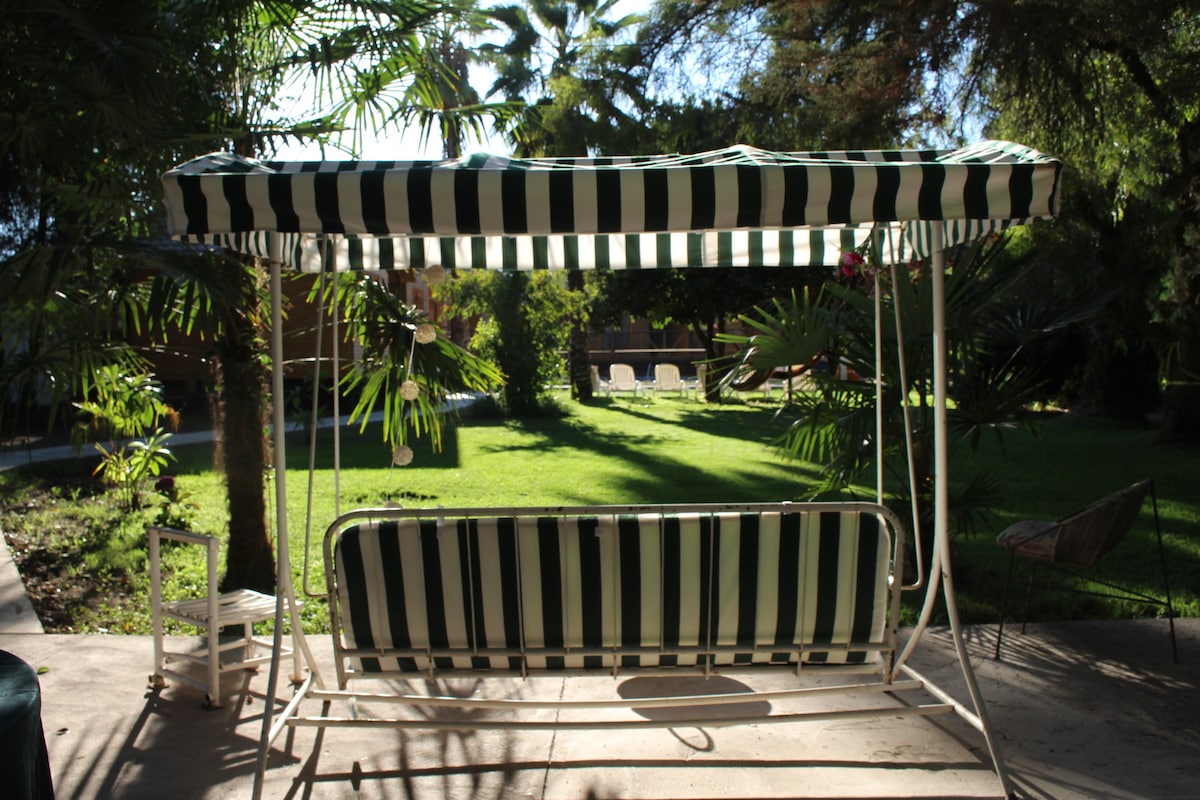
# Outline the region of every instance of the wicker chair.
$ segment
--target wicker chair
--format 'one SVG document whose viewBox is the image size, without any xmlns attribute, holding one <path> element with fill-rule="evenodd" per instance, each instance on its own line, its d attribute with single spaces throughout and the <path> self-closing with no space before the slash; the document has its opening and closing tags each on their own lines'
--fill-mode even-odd
<svg viewBox="0 0 1200 800">
<path fill-rule="evenodd" d="M 1164 607 L 1168 621 L 1173 658 L 1179 661 L 1173 621 L 1174 616 L 1156 500 L 1151 479 L 1140 481 L 1058 521 L 1025 520 L 1011 525 L 998 535 L 997 544 L 1008 550 L 1010 556 L 1001 606 L 994 658 L 999 659 L 1009 592 L 1018 555 L 1031 561 L 1026 596 L 1026 612 L 1039 564 L 1044 563 L 1065 574 L 1084 578 L 1113 591 L 1088 591 L 1057 585 L 1052 587 L 1060 590 L 1143 602 Z M 1147 495 L 1151 497 L 1162 575 L 1164 598 L 1158 597 L 1081 573 L 1095 565 L 1098 560 L 1117 546 L 1135 522 Z M 1021 627 L 1024 634 L 1024 613 Z"/>
</svg>

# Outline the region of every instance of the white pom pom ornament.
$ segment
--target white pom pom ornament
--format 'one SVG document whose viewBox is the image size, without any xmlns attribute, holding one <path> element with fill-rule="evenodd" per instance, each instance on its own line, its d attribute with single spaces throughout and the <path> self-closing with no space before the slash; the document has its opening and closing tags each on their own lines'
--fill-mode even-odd
<svg viewBox="0 0 1200 800">
<path fill-rule="evenodd" d="M 432 343 L 437 337 L 437 328 L 433 324 L 427 323 L 423 323 L 417 327 L 414 335 L 416 342 L 422 345 Z"/>
</svg>

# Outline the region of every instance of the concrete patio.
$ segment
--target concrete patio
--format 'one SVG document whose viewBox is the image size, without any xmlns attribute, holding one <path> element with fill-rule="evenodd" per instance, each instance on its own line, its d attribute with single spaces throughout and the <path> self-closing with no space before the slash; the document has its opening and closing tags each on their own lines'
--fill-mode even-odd
<svg viewBox="0 0 1200 800">
<path fill-rule="evenodd" d="M 686 800 L 692 798 L 928 798 L 999 797 L 1000 790 L 981 735 L 954 716 L 923 719 L 884 718 L 873 722 L 836 721 L 704 729 L 682 726 L 644 731 L 508 734 L 491 731 L 451 734 L 299 729 L 281 736 L 270 754 L 264 798 L 441 798 L 483 800 L 505 798 Z M 1176 620 L 1181 663 L 1172 662 L 1166 620 L 1052 623 L 1005 630 L 1005 660 L 992 661 L 995 627 L 968 627 L 968 651 L 1019 795 L 1036 800 L 1196 798 L 1200 753 L 1200 619 Z M 223 682 L 225 709 L 204 711 L 200 692 L 177 685 L 155 693 L 147 687 L 153 659 L 150 637 L 44 634 L 4 541 L 0 536 L 0 646 L 41 670 L 42 719 L 59 800 L 247 798 L 251 796 L 268 674 L 230 674 Z M 968 697 L 947 630 L 928 631 L 912 660 L 912 666 L 962 701 Z M 540 679 L 534 684 L 539 693 L 570 696 L 632 692 L 643 678 Z M 328 636 L 309 639 L 326 681 L 334 681 Z M 899 707 L 899 701 L 884 695 L 873 702 Z M 281 699 L 292 692 L 284 680 Z"/>
<path fill-rule="evenodd" d="M 264 797 L 571 798 L 995 797 L 1001 794 L 980 736 L 956 717 L 843 721 L 705 729 L 680 727 L 641 732 L 473 733 L 468 735 L 382 730 L 300 730 L 281 736 L 270 757 Z M 1182 664 L 1172 663 L 1164 620 L 1045 624 L 1006 639 L 1006 659 L 995 663 L 990 657 L 994 629 L 969 628 L 969 652 L 1020 795 L 1031 798 L 1195 798 L 1200 744 L 1200 620 L 1177 620 Z M 149 637 L 0 633 L 0 646 L 42 670 L 43 721 L 58 798 L 243 798 L 251 793 L 267 674 L 240 673 L 225 680 L 224 710 L 203 711 L 199 692 L 175 685 L 156 693 L 147 689 L 153 649 Z M 927 633 L 912 666 L 961 699 L 967 697 L 946 630 Z M 635 678 L 556 679 L 538 679 L 537 690 L 572 695 L 633 690 Z M 311 639 L 326 680 L 332 680 L 328 639 Z M 899 705 L 886 695 L 874 702 Z"/>
</svg>

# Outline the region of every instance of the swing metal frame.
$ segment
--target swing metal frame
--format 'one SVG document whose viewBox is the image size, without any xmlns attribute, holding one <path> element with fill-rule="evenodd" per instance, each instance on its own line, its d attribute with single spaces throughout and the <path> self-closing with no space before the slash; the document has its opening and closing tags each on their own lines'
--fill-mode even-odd
<svg viewBox="0 0 1200 800">
<path fill-rule="evenodd" d="M 753 228 L 764 223 L 742 222 L 743 213 L 759 209 L 753 190 L 737 188 L 742 180 L 761 189 L 764 206 L 783 197 L 783 220 L 765 224 L 778 226 L 782 256 L 789 218 L 803 219 L 815 251 L 836 247 L 850 229 L 867 229 L 869 237 L 887 238 L 903 224 L 917 225 L 906 235 L 914 247 L 889 261 L 890 265 L 917 255 L 931 259 L 933 384 L 934 477 L 932 562 L 918 579 L 926 591 L 920 615 L 903 648 L 886 659 L 887 680 L 915 682 L 982 734 L 1005 796 L 1013 794 L 1012 784 L 967 653 L 953 583 L 949 525 L 945 279 L 947 238 L 955 244 L 1037 218 L 1052 218 L 1056 212 L 1060 162 L 1011 143 L 984 143 L 951 154 L 943 163 L 933 151 L 885 153 L 769 154 L 740 146 L 720 153 L 684 157 L 668 156 L 622 162 L 631 188 L 646 184 L 646 201 L 651 197 L 651 178 L 659 168 L 690 176 L 664 184 L 672 204 L 695 186 L 712 188 L 714 194 L 700 198 L 689 223 L 687 215 L 645 205 L 646 222 L 629 225 L 622 220 L 617 229 L 633 237 L 651 235 L 654 231 L 701 232 L 695 241 L 688 232 L 686 263 L 705 250 L 692 251 L 692 244 L 704 245 L 710 241 L 705 231 L 724 226 Z M 281 271 L 283 262 L 295 264 L 305 235 L 316 235 L 324 244 L 335 240 L 321 215 L 331 206 L 317 204 L 315 218 L 300 217 L 277 205 L 290 197 L 275 190 L 283 181 L 307 174 L 304 194 L 334 191 L 343 197 L 347 186 L 357 186 L 358 176 L 322 166 L 260 164 L 226 169 L 232 157 L 219 154 L 197 160 L 193 177 L 184 168 L 163 177 L 168 189 L 169 227 L 179 238 L 232 247 L 266 258 L 269 264 L 272 305 L 272 388 L 275 397 L 283 396 Z M 451 164 L 415 165 L 414 176 L 431 166 L 433 180 L 409 185 L 407 207 L 414 210 L 407 223 L 403 219 L 387 226 L 389 237 L 411 234 L 425 235 L 424 243 L 415 239 L 410 266 L 429 266 L 443 232 L 439 226 L 455 225 L 444 210 L 424 208 L 420 193 L 430 186 L 451 186 L 440 178 L 452 178 L 455 193 L 462 185 L 482 193 L 460 210 L 458 220 L 475 213 L 477 229 L 448 233 L 462 238 L 448 249 L 443 238 L 440 252 L 450 259 L 478 251 L 490 259 L 502 252 L 505 263 L 525 245 L 504 245 L 510 221 L 486 206 L 482 192 L 499 187 L 481 172 L 477 184 L 460 182 L 455 171 L 439 175 L 438 167 L 472 170 L 490 161 L 473 158 Z M 302 687 L 278 716 L 286 721 L 306 697 L 321 698 L 326 688 L 297 615 L 288 541 L 284 436 L 274 436 L 278 580 L 272 662 L 267 697 L 277 697 L 284 619 L 290 615 L 294 646 L 310 669 Z M 970 699 L 968 707 L 916 672 L 908 662 L 929 624 L 937 600 L 944 601 L 952 641 Z M 573 191 L 575 218 L 612 224 L 600 209 L 600 171 L 610 166 L 579 159 L 582 181 Z M 564 185 L 550 180 L 552 173 L 578 168 L 570 159 L 537 161 L 519 180 L 528 180 L 529 199 L 548 189 L 551 196 Z M 282 727 L 276 724 L 274 703 L 266 703 L 253 796 L 261 796 L 268 750 Z M 819 194 L 825 190 L 827 200 L 814 203 L 812 194 L 800 215 L 785 200 L 790 184 L 779 183 L 785 175 L 806 175 L 801 185 Z M 535 228 L 534 221 L 520 234 L 528 239 L 560 233 L 553 212 L 545 228 Z M 734 234 L 713 233 L 713 257 L 722 260 L 731 241 L 743 242 Z M 535 241 L 530 267 L 563 255 L 555 247 L 539 249 Z M 733 187 L 737 201 L 733 210 L 722 207 L 720 190 Z M 610 228 L 583 227 L 576 238 L 591 241 Z M 878 181 L 873 202 L 868 191 L 859 201 L 858 182 Z M 285 431 L 282 404 L 274 404 L 275 431 Z M 375 235 L 369 225 L 353 230 L 340 226 L 364 241 Z M 876 356 L 882 336 L 879 321 L 880 291 L 876 291 Z M 666 243 L 674 254 L 675 234 L 657 234 L 660 246 Z M 850 195 L 840 196 L 827 182 L 832 175 Z M 621 182 L 620 197 L 641 203 Z M 882 504 L 882 465 L 877 474 L 878 502 Z M 371 194 L 370 199 L 389 196 L 385 175 L 381 195 Z M 365 178 L 361 198 L 364 208 L 368 198 Z M 264 179 L 275 183 L 250 186 L 250 182 Z M 886 163 L 864 164 L 871 156 Z M 909 191 L 903 209 L 898 198 Z M 991 175 L 993 164 L 1004 168 Z M 637 255 L 637 246 L 623 253 Z M 337 269 L 328 262 L 319 269 Z M 877 408 L 877 424 L 883 411 Z"/>
</svg>

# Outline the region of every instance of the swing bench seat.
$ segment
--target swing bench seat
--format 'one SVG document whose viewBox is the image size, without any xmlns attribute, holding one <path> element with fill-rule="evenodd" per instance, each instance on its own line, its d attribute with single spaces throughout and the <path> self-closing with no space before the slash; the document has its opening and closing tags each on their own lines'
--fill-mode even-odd
<svg viewBox="0 0 1200 800">
<path fill-rule="evenodd" d="M 922 680 L 893 680 L 903 543 L 903 528 L 888 508 L 868 503 L 778 503 L 731 506 L 650 506 L 500 509 L 360 510 L 342 516 L 328 529 L 323 546 L 338 689 L 315 688 L 312 677 L 277 721 L 271 739 L 287 726 L 364 726 L 446 730 L 490 728 L 506 729 L 672 727 L 670 715 L 629 713 L 639 709 L 743 703 L 756 712 L 748 716 L 688 716 L 688 725 L 723 725 L 837 717 L 867 719 L 955 713 L 952 703 L 871 704 L 835 711 L 813 707 L 782 713 L 778 701 L 824 695 L 863 696 L 926 688 Z M 743 678 L 744 691 L 727 693 L 729 681 L 706 693 L 665 689 L 661 696 L 580 701 L 531 696 L 488 698 L 488 677 L 667 676 L 656 685 L 679 688 L 671 676 Z M 833 687 L 786 680 L 786 689 L 754 690 L 750 676 L 782 671 L 793 676 L 853 673 L 871 677 Z M 480 688 L 465 698 L 431 682 L 427 694 L 414 691 L 412 679 L 437 679 L 470 676 Z M 389 718 L 368 717 L 357 710 L 359 701 L 411 707 Z M 305 697 L 322 703 L 322 714 L 304 716 L 299 708 Z M 446 715 L 428 709 L 446 705 L 485 713 Z M 583 719 L 566 713 L 580 707 L 597 713 Z M 353 713 L 339 715 L 336 701 L 347 701 Z M 557 713 L 528 714 L 548 707 Z"/>
<path fill-rule="evenodd" d="M 1063 591 L 1132 600 L 1162 607 L 1167 618 L 1173 657 L 1179 661 L 1173 621 L 1174 616 L 1156 500 L 1151 479 L 1137 482 L 1057 521 L 1033 520 L 1020 521 L 1003 530 L 997 537 L 997 544 L 1009 551 L 1009 562 L 1002 598 L 994 656 L 999 660 L 1010 587 L 1014 577 L 1018 557 L 1028 562 L 1028 582 L 1025 605 L 1034 586 L 1043 586 Z M 1151 595 L 1087 572 L 1095 568 L 1098 561 L 1121 543 L 1136 521 L 1147 496 L 1151 498 L 1162 579 L 1163 596 Z M 1052 568 L 1060 575 L 1085 578 L 1105 588 L 1102 592 L 1073 588 L 1062 583 L 1037 582 L 1038 564 Z"/>
</svg>

